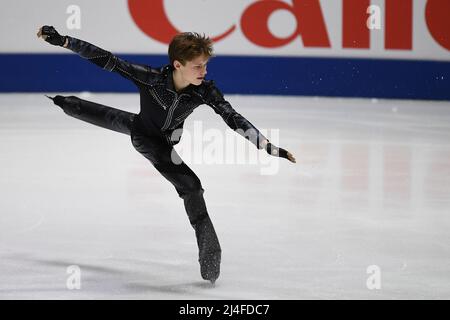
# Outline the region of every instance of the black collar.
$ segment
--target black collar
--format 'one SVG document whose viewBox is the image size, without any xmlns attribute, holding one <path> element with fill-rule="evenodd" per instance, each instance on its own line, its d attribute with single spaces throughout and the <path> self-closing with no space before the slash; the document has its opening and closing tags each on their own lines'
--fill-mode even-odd
<svg viewBox="0 0 450 320">
<path fill-rule="evenodd" d="M 162 72 L 161 72 L 163 76 L 162 81 L 166 89 L 170 91 L 179 95 L 180 94 L 184 94 L 191 95 L 193 90 L 196 86 L 190 84 L 185 88 L 178 92 L 175 90 L 173 78 L 173 73 L 175 69 L 172 65 L 167 65 L 162 68 Z"/>
</svg>

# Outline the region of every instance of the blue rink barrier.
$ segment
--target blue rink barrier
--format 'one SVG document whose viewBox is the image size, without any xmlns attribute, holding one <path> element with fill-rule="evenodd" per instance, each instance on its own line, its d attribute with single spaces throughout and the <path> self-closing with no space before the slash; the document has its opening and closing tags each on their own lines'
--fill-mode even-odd
<svg viewBox="0 0 450 320">
<path fill-rule="evenodd" d="M 438 61 L 377 59 L 286 57 L 223 56 L 212 58 L 208 66 L 208 79 L 214 79 L 219 88 L 225 93 L 232 94 L 285 95 L 384 98 L 405 99 L 450 100 L 450 62 Z M 136 92 L 135 85 L 116 74 L 111 74 L 72 53 L 67 54 L 0 54 L 1 77 L 0 82 L 0 92 L 76 92 L 81 91 L 104 92 Z M 119 54 L 120 57 L 132 62 L 147 64 L 155 67 L 168 64 L 166 55 L 135 55 Z"/>
</svg>

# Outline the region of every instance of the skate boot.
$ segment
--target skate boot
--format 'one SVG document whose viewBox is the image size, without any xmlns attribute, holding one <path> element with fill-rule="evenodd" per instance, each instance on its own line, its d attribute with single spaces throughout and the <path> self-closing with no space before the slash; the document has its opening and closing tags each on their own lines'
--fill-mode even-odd
<svg viewBox="0 0 450 320">
<path fill-rule="evenodd" d="M 220 274 L 221 251 L 217 251 L 215 252 L 203 254 L 203 257 L 200 257 L 199 260 L 202 278 L 209 281 L 214 285 Z"/>
<path fill-rule="evenodd" d="M 206 216 L 194 226 L 196 234 L 199 251 L 199 260 L 201 275 L 204 280 L 209 280 L 213 285 L 219 277 L 220 273 L 221 253 L 221 248 L 215 231 L 209 216 Z"/>
<path fill-rule="evenodd" d="M 45 96 L 53 101 L 55 105 L 59 106 L 65 113 L 73 117 L 79 116 L 81 114 L 81 110 L 80 101 L 78 98 L 74 97 L 66 97 L 58 95 L 54 97 L 52 97 L 45 95 Z"/>
</svg>

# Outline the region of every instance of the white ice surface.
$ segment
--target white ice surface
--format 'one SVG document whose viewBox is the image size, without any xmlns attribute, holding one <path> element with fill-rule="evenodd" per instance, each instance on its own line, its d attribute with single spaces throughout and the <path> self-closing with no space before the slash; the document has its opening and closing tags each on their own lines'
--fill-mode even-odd
<svg viewBox="0 0 450 320">
<path fill-rule="evenodd" d="M 2 94 L 0 98 L 0 299 L 388 299 L 450 299 L 450 102 L 440 102 L 280 97 L 228 96 L 236 109 L 260 129 L 279 129 L 279 144 L 294 154 L 298 164 L 280 161 L 278 174 L 261 175 L 261 164 L 200 164 L 187 161 L 203 182 L 206 203 L 220 239 L 223 251 L 222 272 L 216 286 L 212 287 L 200 277 L 194 233 L 189 224 L 182 202 L 171 185 L 133 148 L 127 136 L 90 125 L 69 117 L 40 94 Z M 94 94 L 87 99 L 134 112 L 138 111 L 139 97 L 134 94 Z M 217 127 L 224 132 L 226 125 L 209 107 L 202 106 L 193 113 L 186 123 L 186 129 L 193 128 L 195 121 L 202 120 L 205 128 Z M 81 268 L 81 290 L 69 290 L 66 285 L 71 264 Z M 377 265 L 381 272 L 381 290 L 369 290 L 367 267 Z"/>
</svg>

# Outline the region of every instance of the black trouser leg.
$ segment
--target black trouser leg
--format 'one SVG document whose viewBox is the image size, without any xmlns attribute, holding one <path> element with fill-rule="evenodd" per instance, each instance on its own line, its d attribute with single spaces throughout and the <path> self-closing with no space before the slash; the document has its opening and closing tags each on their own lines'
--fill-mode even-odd
<svg viewBox="0 0 450 320">
<path fill-rule="evenodd" d="M 173 184 L 179 195 L 183 200 L 189 220 L 195 231 L 199 252 L 199 259 L 202 277 L 207 280 L 215 281 L 219 276 L 220 272 L 221 250 L 217 236 L 207 211 L 203 195 L 204 191 L 198 178 L 195 174 L 180 158 L 171 145 L 161 136 L 149 136 L 140 132 L 133 124 L 136 115 L 125 111 L 73 97 L 56 96 L 53 101 L 63 109 L 65 113 L 71 116 L 98 126 L 126 134 L 131 136 L 132 143 L 136 150 L 149 160 L 162 175 Z"/>
<path fill-rule="evenodd" d="M 65 97 L 61 96 L 56 96 L 53 100 L 55 104 L 61 107 L 66 114 L 73 117 L 98 126 L 129 135 L 130 135 L 133 120 L 136 114 L 113 108 L 100 104 L 80 99 L 76 97 L 72 96 Z"/>
<path fill-rule="evenodd" d="M 204 190 L 199 179 L 193 171 L 182 161 L 172 146 L 167 143 L 162 137 L 157 136 L 153 137 L 137 132 L 132 131 L 131 136 L 132 142 L 135 149 L 148 159 L 161 174 L 169 181 L 173 184 L 180 197 L 184 200 L 185 207 L 189 220 L 195 231 L 199 250 L 199 259 L 202 277 L 207 280 L 215 281 L 218 277 L 220 272 L 221 248 L 214 228 L 207 211 L 206 205 L 203 196 Z"/>
</svg>

